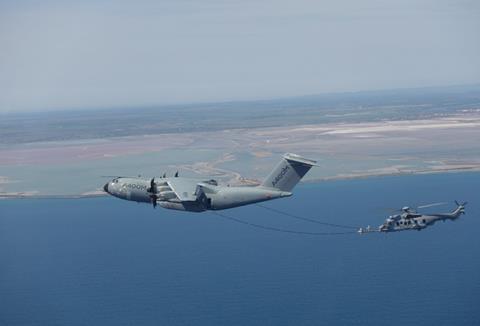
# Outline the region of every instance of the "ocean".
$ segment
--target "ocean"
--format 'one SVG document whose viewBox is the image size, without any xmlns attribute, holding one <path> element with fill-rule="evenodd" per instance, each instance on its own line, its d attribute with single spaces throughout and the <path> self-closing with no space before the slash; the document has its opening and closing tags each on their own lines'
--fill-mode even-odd
<svg viewBox="0 0 480 326">
<path fill-rule="evenodd" d="M 389 209 L 446 201 L 448 205 L 429 208 L 427 212 L 448 211 L 454 207 L 453 200 L 467 201 L 466 214 L 456 221 L 441 222 L 426 230 L 379 234 L 306 235 L 280 232 L 252 227 L 209 213 L 189 213 L 165 210 L 112 198 L 78 199 L 25 199 L 0 201 L 0 325 L 354 325 L 480 325 L 480 200 L 479 195 L 480 173 L 441 174 L 398 176 L 324 182 L 297 186 L 293 197 L 265 203 L 268 207 L 324 222 L 355 226 L 380 225 L 389 213 Z M 254 205 L 221 212 L 239 220 L 275 228 L 305 232 L 339 232 L 348 231 L 291 218 Z"/>
</svg>

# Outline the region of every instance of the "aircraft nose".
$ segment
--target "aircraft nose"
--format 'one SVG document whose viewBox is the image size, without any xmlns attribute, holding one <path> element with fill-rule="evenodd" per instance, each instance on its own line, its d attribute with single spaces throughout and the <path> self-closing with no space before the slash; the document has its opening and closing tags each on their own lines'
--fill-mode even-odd
<svg viewBox="0 0 480 326">
<path fill-rule="evenodd" d="M 108 189 L 108 185 L 110 184 L 106 183 L 103 188 L 105 192 L 109 193 Z"/>
</svg>

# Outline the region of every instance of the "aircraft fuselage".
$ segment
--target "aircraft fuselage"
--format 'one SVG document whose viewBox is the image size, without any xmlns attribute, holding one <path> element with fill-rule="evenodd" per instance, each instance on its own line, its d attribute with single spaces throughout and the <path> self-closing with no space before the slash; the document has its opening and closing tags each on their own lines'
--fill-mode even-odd
<svg viewBox="0 0 480 326">
<path fill-rule="evenodd" d="M 158 179 L 159 183 L 156 187 L 161 190 L 156 197 L 152 197 L 152 193 L 148 191 L 150 186 L 150 180 L 141 178 L 116 178 L 104 186 L 104 190 L 111 195 L 121 199 L 143 203 L 151 204 L 154 199 L 159 206 L 168 209 L 199 212 L 207 210 L 219 210 L 237 207 L 264 201 L 291 196 L 291 192 L 280 191 L 272 188 L 261 187 L 239 186 L 235 187 L 231 186 L 215 186 L 209 185 L 210 193 L 205 193 L 205 201 L 182 201 L 177 198 L 175 194 L 167 185 L 169 178 Z"/>
</svg>

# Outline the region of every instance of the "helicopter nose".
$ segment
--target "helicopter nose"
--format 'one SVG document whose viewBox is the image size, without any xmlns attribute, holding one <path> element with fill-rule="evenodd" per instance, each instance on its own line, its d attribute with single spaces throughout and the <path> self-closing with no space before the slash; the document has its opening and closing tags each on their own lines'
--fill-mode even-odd
<svg viewBox="0 0 480 326">
<path fill-rule="evenodd" d="M 103 188 L 106 193 L 109 193 L 108 189 L 108 185 L 110 184 L 106 183 Z"/>
</svg>

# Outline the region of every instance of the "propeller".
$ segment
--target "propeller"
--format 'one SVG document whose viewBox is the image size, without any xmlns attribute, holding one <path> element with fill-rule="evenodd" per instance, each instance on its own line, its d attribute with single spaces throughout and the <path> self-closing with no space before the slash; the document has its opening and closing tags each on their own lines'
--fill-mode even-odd
<svg viewBox="0 0 480 326">
<path fill-rule="evenodd" d="M 197 185 L 195 192 L 195 197 L 196 195 L 197 200 L 204 208 L 209 209 L 211 205 L 211 201 L 207 197 L 202 186 L 201 185 Z"/>
<path fill-rule="evenodd" d="M 157 205 L 157 199 L 158 199 L 156 186 L 155 182 L 155 178 L 152 178 L 150 182 L 150 188 L 147 189 L 147 192 L 151 193 L 150 194 L 151 201 L 154 209 Z"/>
<path fill-rule="evenodd" d="M 150 196 L 153 207 L 155 209 L 157 205 L 157 199 L 158 199 L 157 195 L 154 194 Z"/>
<path fill-rule="evenodd" d="M 155 178 L 152 178 L 150 181 L 150 186 L 147 190 L 147 192 L 152 193 L 156 192 L 155 191 Z"/>
<path fill-rule="evenodd" d="M 177 171 L 174 176 L 174 177 L 178 177 L 178 173 L 179 175 L 178 171 Z"/>
<path fill-rule="evenodd" d="M 457 206 L 464 206 L 468 204 L 468 202 L 464 202 L 461 204 L 456 200 L 454 201 Z"/>
</svg>

